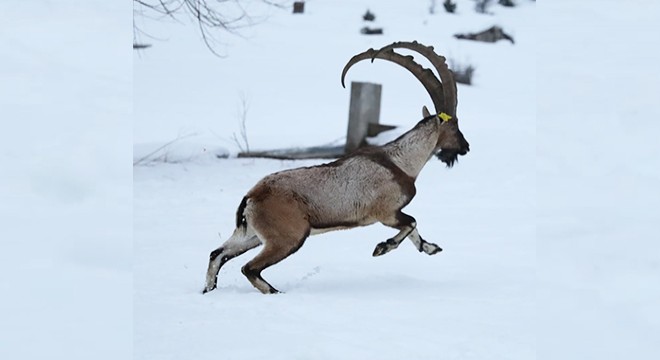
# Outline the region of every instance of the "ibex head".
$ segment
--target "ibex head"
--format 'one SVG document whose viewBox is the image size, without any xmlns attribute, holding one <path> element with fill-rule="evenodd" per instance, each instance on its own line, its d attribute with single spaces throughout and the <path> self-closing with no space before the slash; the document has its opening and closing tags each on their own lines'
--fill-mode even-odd
<svg viewBox="0 0 660 360">
<path fill-rule="evenodd" d="M 469 144 L 459 129 L 456 113 L 457 103 L 457 89 L 453 74 L 446 64 L 446 59 L 436 54 L 431 46 L 425 46 L 414 41 L 412 42 L 395 42 L 378 50 L 370 49 L 351 58 L 343 70 L 341 79 L 343 87 L 345 76 L 351 66 L 362 60 L 369 59 L 373 62 L 377 58 L 387 60 L 400 65 L 410 71 L 423 85 L 432 99 L 440 124 L 440 129 L 436 149 L 436 156 L 450 168 L 457 160 L 458 155 L 465 155 L 469 150 Z M 415 51 L 428 59 L 439 74 L 441 81 L 435 76 L 432 70 L 423 67 L 414 61 L 413 56 L 405 56 L 395 52 L 394 48 L 404 48 Z M 423 106 L 423 114 L 425 118 L 432 116 L 427 108 Z"/>
</svg>

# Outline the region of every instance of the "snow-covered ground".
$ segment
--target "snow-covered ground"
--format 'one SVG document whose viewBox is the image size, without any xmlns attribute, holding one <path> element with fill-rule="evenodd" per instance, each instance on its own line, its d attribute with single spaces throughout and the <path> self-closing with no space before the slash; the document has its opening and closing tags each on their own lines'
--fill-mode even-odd
<svg viewBox="0 0 660 360">
<path fill-rule="evenodd" d="M 535 270 L 536 40 L 535 27 L 536 7 L 531 1 L 516 9 L 493 7 L 494 16 L 474 14 L 471 2 L 463 2 L 460 15 L 427 15 L 427 5 L 392 1 L 373 3 L 346 1 L 339 2 L 310 2 L 302 17 L 275 11 L 266 23 L 250 29 L 248 40 L 232 40 L 226 59 L 217 59 L 205 50 L 193 29 L 186 35 L 181 28 L 162 25 L 151 31 L 170 38 L 135 57 L 135 143 L 168 141 L 184 135 L 188 141 L 223 143 L 234 154 L 238 149 L 229 138 L 240 131 L 240 103 L 248 98 L 247 131 L 251 148 L 278 148 L 343 142 L 347 121 L 349 90 L 340 86 L 341 69 L 354 53 L 400 40 L 415 40 L 435 46 L 437 52 L 458 61 L 469 61 L 477 70 L 474 87 L 459 86 L 459 113 L 462 130 L 473 148 L 451 171 L 435 160 L 429 163 L 417 181 L 418 195 L 405 210 L 417 218 L 420 233 L 446 250 L 432 257 L 418 253 L 409 242 L 380 259 L 370 256 L 375 246 L 396 232 L 380 225 L 312 237 L 299 252 L 263 273 L 265 278 L 286 294 L 263 297 L 242 275 L 239 268 L 259 251 L 254 250 L 228 263 L 221 271 L 218 290 L 201 296 L 209 252 L 220 245 L 233 230 L 235 210 L 246 191 L 264 175 L 287 168 L 314 165 L 320 161 L 283 161 L 200 157 L 198 161 L 134 167 L 135 270 L 135 354 L 137 359 L 263 359 L 453 359 L 532 359 L 536 354 Z M 383 83 L 382 123 L 399 125 L 398 134 L 421 120 L 421 105 L 431 105 L 427 93 L 408 72 L 389 63 L 363 63 L 352 69 L 347 79 Z M 454 32 L 478 31 L 499 23 L 516 38 L 516 43 L 482 44 L 455 40 Z M 366 37 L 359 34 L 367 7 L 377 15 L 377 24 L 385 28 L 385 36 Z M 184 63 L 187 71 L 171 71 Z"/>
<path fill-rule="evenodd" d="M 563 1 L 545 2 L 538 8 L 544 15 L 539 23 L 538 49 L 537 152 L 536 165 L 537 187 L 537 308 L 539 312 L 537 354 L 545 359 L 657 359 L 660 355 L 660 205 L 660 107 L 658 103 L 660 91 L 660 74 L 657 70 L 660 52 L 655 45 L 660 27 L 657 21 L 660 3 L 639 1 Z"/>
<path fill-rule="evenodd" d="M 132 83 L 131 53 L 127 45 L 131 39 L 131 5 L 104 1 L 51 0 L 34 1 L 4 0 L 0 2 L 0 114 L 2 126 L 0 133 L 0 246 L 0 359 L 126 359 L 132 355 L 132 212 L 131 125 Z"/>
<path fill-rule="evenodd" d="M 99 0 L 0 1 L 0 115 L 2 119 L 0 192 L 1 242 L 0 359 L 332 359 L 656 359 L 660 353 L 660 245 L 657 226 L 660 221 L 659 107 L 660 73 L 654 70 L 660 58 L 657 46 L 659 4 L 644 0 L 518 1 L 520 8 L 492 7 L 493 15 L 475 15 L 472 0 L 459 0 L 459 15 L 427 14 L 428 2 L 308 1 L 304 16 L 251 3 L 251 9 L 268 15 L 260 25 L 242 30 L 245 38 L 225 37 L 227 58 L 217 59 L 206 50 L 194 27 L 166 21 L 142 23 L 140 27 L 164 41 L 142 39 L 154 47 L 134 54 L 127 46 L 131 39 L 131 5 Z M 339 85 L 340 70 L 352 54 L 395 41 L 413 39 L 436 46 L 436 52 L 477 67 L 474 87 L 459 86 L 459 115 L 472 151 L 449 170 L 433 159 L 417 180 L 418 197 L 405 209 L 417 218 L 421 235 L 445 248 L 433 257 L 418 253 L 407 241 L 387 256 L 371 258 L 373 247 L 394 232 L 380 225 L 312 237 L 299 252 L 263 273 L 284 295 L 262 296 L 242 276 L 239 267 L 256 254 L 255 250 L 229 262 L 221 271 L 218 290 L 200 295 L 209 253 L 232 232 L 235 210 L 243 194 L 262 176 L 280 170 L 319 162 L 217 158 L 239 150 L 231 136 L 240 133 L 240 114 L 246 109 L 248 139 L 253 150 L 343 142 L 350 92 Z M 384 87 L 381 120 L 404 131 L 420 119 L 420 106 L 431 102 L 421 86 L 404 69 L 379 61 L 353 67 L 347 80 L 380 82 Z M 513 35 L 517 43 L 482 44 L 455 40 L 452 33 L 476 31 L 497 24 Z M 358 34 L 366 8 L 375 13 L 384 36 L 365 37 Z M 134 163 L 174 139 L 172 145 L 152 155 L 159 161 Z"/>
</svg>

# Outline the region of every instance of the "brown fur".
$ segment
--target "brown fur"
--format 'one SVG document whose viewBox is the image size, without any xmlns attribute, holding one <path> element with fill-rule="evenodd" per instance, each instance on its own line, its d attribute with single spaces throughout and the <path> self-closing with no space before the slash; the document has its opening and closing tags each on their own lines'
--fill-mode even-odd
<svg viewBox="0 0 660 360">
<path fill-rule="evenodd" d="M 428 159 L 436 149 L 439 134 L 452 126 L 442 122 L 432 115 L 419 122 L 415 127 L 392 142 L 380 147 L 368 147 L 327 164 L 283 171 L 266 176 L 247 193 L 237 212 L 237 229 L 229 240 L 214 252 L 209 263 L 206 292 L 215 288 L 218 271 L 225 262 L 258 245 L 255 238 L 265 247 L 242 268 L 242 272 L 257 289 L 264 293 L 274 293 L 279 292 L 261 277 L 261 271 L 279 262 L 298 250 L 309 235 L 334 230 L 365 226 L 378 222 L 400 231 L 394 237 L 377 245 L 373 255 L 380 256 L 398 247 L 405 238 L 411 237 L 417 248 L 429 254 L 441 251 L 437 245 L 425 242 L 415 231 L 416 223 L 414 218 L 401 211 L 416 195 L 415 179 Z"/>
</svg>

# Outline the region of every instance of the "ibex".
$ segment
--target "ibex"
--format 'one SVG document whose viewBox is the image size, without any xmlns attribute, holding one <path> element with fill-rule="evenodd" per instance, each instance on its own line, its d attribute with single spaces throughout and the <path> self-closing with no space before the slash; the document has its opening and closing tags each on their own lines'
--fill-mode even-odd
<svg viewBox="0 0 660 360">
<path fill-rule="evenodd" d="M 437 114 L 431 115 L 426 107 L 422 108 L 424 118 L 413 128 L 393 141 L 382 146 L 361 148 L 331 163 L 283 171 L 266 176 L 253 187 L 241 201 L 236 214 L 236 228 L 230 238 L 220 247 L 211 252 L 204 293 L 216 289 L 218 271 L 227 261 L 263 244 L 263 249 L 242 268 L 242 272 L 255 288 L 264 293 L 279 293 L 261 275 L 263 270 L 281 261 L 298 250 L 309 236 L 329 231 L 370 225 L 377 222 L 399 230 L 395 236 L 378 244 L 373 252 L 373 256 L 380 256 L 398 247 L 408 237 L 419 251 L 431 255 L 443 251 L 438 245 L 425 241 L 417 231 L 415 218 L 401 211 L 416 194 L 415 180 L 425 164 L 434 154 L 450 168 L 460 155 L 466 155 L 470 146 L 459 129 L 456 114 L 456 84 L 444 58 L 436 54 L 432 49 L 416 42 L 396 42 L 378 50 L 370 49 L 353 57 L 343 69 L 341 80 L 343 87 L 345 76 L 350 67 L 364 59 L 384 59 L 400 65 L 408 70 L 423 84 L 434 104 Z M 442 82 L 429 70 L 416 63 L 412 56 L 403 56 L 394 51 L 397 47 L 415 51 L 427 58 L 439 73 Z"/>
</svg>

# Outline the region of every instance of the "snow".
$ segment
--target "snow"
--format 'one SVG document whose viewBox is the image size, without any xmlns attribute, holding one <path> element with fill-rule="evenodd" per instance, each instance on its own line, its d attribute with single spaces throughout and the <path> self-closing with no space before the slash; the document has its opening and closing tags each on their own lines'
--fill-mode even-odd
<svg viewBox="0 0 660 360">
<path fill-rule="evenodd" d="M 659 28 L 655 17 L 660 9 L 658 4 L 640 1 L 624 2 L 608 1 L 571 3 L 559 1 L 541 6 L 544 12 L 561 16 L 561 25 L 551 17 L 544 17 L 539 25 L 540 35 L 539 59 L 547 59 L 548 65 L 539 67 L 537 80 L 539 84 L 537 120 L 537 275 L 539 322 L 545 326 L 539 331 L 538 352 L 548 359 L 571 358 L 618 359 L 622 358 L 655 359 L 660 353 L 660 280 L 660 247 L 657 225 L 660 221 L 660 193 L 657 188 L 660 181 L 660 153 L 657 96 L 660 91 L 660 74 L 653 70 L 660 59 L 660 53 L 653 47 Z"/>
<path fill-rule="evenodd" d="M 358 34 L 367 4 L 358 2 L 309 2 L 304 16 L 275 13 L 264 23 L 250 29 L 248 40 L 232 41 L 227 58 L 219 60 L 204 50 L 193 30 L 188 36 L 158 23 L 152 31 L 171 39 L 139 54 L 135 61 L 135 142 L 166 141 L 187 133 L 199 134 L 194 139 L 220 138 L 233 154 L 238 150 L 230 137 L 240 133 L 241 103 L 248 102 L 246 127 L 251 148 L 261 149 L 319 145 L 345 138 L 349 91 L 340 86 L 341 69 L 354 53 L 400 40 L 414 40 L 436 46 L 436 51 L 460 61 L 467 59 L 478 69 L 474 87 L 459 87 L 459 118 L 473 150 L 449 171 L 440 161 L 429 162 L 417 182 L 418 195 L 405 210 L 416 218 L 421 235 L 445 249 L 434 257 L 419 253 L 407 239 L 397 250 L 375 259 L 371 255 L 375 246 L 397 232 L 380 225 L 312 236 L 298 252 L 264 272 L 264 277 L 285 294 L 263 297 L 242 275 L 239 268 L 259 251 L 254 250 L 229 262 L 220 272 L 217 290 L 201 296 L 209 252 L 219 246 L 233 231 L 236 209 L 244 194 L 264 175 L 285 169 L 318 164 L 322 161 L 280 161 L 236 158 L 134 167 L 135 318 L 135 358 L 322 359 L 353 358 L 410 359 L 531 359 L 536 354 L 535 267 L 536 256 L 535 199 L 535 6 L 529 3 L 514 11 L 497 7 L 495 16 L 473 15 L 471 4 L 460 16 L 426 14 L 426 3 L 418 6 L 392 1 L 380 6 L 369 6 L 386 35 L 368 38 Z M 382 122 L 400 126 L 391 134 L 383 134 L 375 142 L 383 142 L 412 127 L 421 117 L 421 105 L 431 105 L 427 93 L 408 72 L 388 63 L 363 63 L 350 70 L 347 80 L 383 83 Z M 481 30 L 500 22 L 516 39 L 516 43 L 480 44 L 453 40 L 453 32 Z M 199 65 L 182 72 L 170 71 L 189 60 Z"/>
<path fill-rule="evenodd" d="M 4 129 L 0 133 L 2 173 L 0 177 L 0 238 L 2 243 L 0 281 L 0 359 L 118 359 L 131 357 L 132 351 L 132 231 L 131 134 L 132 73 L 129 51 L 122 51 L 131 38 L 130 6 L 101 1 L 24 1 L 8 0 L 0 2 L 1 43 L 0 56 L 0 115 Z"/>
<path fill-rule="evenodd" d="M 299 252 L 264 273 L 264 277 L 286 294 L 268 298 L 258 293 L 240 273 L 240 267 L 255 251 L 226 264 L 220 274 L 218 290 L 200 296 L 208 252 L 221 244 L 216 231 L 224 238 L 232 231 L 233 217 L 239 195 L 262 175 L 249 170 L 259 168 L 268 173 L 295 166 L 307 166 L 314 162 L 286 162 L 262 160 L 227 160 L 220 166 L 201 165 L 141 167 L 135 169 L 135 310 L 136 358 L 178 358 L 185 355 L 206 358 L 222 355 L 228 358 L 333 358 L 349 356 L 395 359 L 406 353 L 415 358 L 434 358 L 437 349 L 443 349 L 448 358 L 483 358 L 494 351 L 511 353 L 513 358 L 528 358 L 534 354 L 534 334 L 528 330 L 534 323 L 534 233 L 532 203 L 516 190 L 526 181 L 514 181 L 498 195 L 485 195 L 461 201 L 461 194 L 478 185 L 463 179 L 463 185 L 456 180 L 438 186 L 437 177 L 449 173 L 438 163 L 419 180 L 419 189 L 428 189 L 433 203 L 441 201 L 450 212 L 440 211 L 430 202 L 415 200 L 408 208 L 417 218 L 421 235 L 444 246 L 446 250 L 434 258 L 418 253 L 409 242 L 382 258 L 370 258 L 374 245 L 392 235 L 392 230 L 378 226 L 311 237 Z M 513 193 L 515 197 L 502 214 L 498 208 L 485 208 L 474 213 L 469 203 L 486 197 L 496 201 Z M 440 222 L 440 215 L 479 220 L 479 225 L 464 229 L 460 221 Z M 527 223 L 522 227 L 498 227 L 497 221 Z M 177 196 L 160 196 L 156 194 L 181 194 Z M 479 242 L 459 240 L 481 238 Z M 506 251 L 506 263 L 500 256 Z M 251 345 L 258 338 L 260 346 Z"/>
<path fill-rule="evenodd" d="M 656 44 L 658 3 L 604 0 L 536 2 L 520 0 L 518 8 L 492 7 L 492 15 L 474 14 L 472 0 L 458 0 L 458 15 L 427 14 L 428 2 L 307 1 L 304 16 L 250 2 L 259 24 L 242 30 L 243 37 L 222 36 L 221 60 L 206 50 L 194 26 L 166 20 L 142 22 L 141 27 L 159 40 L 141 39 L 154 47 L 136 53 L 128 49 L 132 29 L 130 5 L 97 0 L 0 1 L 0 80 L 1 149 L 0 203 L 2 251 L 0 257 L 0 357 L 10 359 L 328 359 L 656 359 L 660 353 L 660 246 L 658 242 L 660 159 L 657 95 L 660 91 Z M 201 295 L 209 255 L 233 230 L 236 207 L 247 190 L 265 174 L 322 162 L 235 158 L 243 114 L 251 150 L 342 143 L 347 123 L 349 89 L 342 89 L 339 79 L 343 64 L 355 53 L 395 41 L 412 39 L 435 46 L 437 53 L 476 67 L 474 86 L 459 86 L 459 123 L 472 149 L 452 170 L 432 159 L 417 180 L 417 196 L 405 210 L 416 218 L 421 236 L 445 249 L 434 257 L 418 253 L 407 239 L 398 249 L 378 258 L 370 257 L 375 246 L 395 233 L 380 225 L 313 236 L 298 252 L 263 273 L 265 278 L 285 294 L 264 297 L 239 272 L 258 249 L 230 261 L 220 272 L 218 290 Z M 381 143 L 412 127 L 421 117 L 421 105 L 431 105 L 427 94 L 410 74 L 388 62 L 361 63 L 350 70 L 347 80 L 383 83 L 381 122 L 400 126 L 376 139 Z M 483 44 L 453 39 L 453 33 L 477 31 L 499 24 L 517 43 Z M 359 36 L 365 9 L 375 12 L 383 36 Z"/>
</svg>

